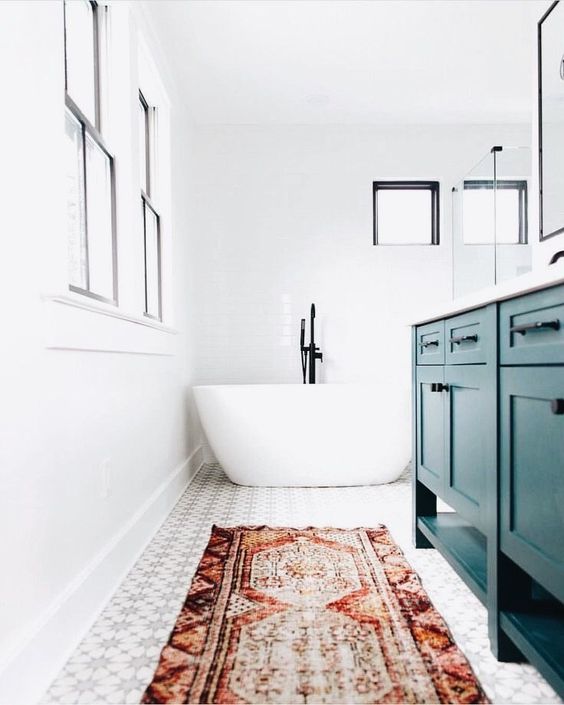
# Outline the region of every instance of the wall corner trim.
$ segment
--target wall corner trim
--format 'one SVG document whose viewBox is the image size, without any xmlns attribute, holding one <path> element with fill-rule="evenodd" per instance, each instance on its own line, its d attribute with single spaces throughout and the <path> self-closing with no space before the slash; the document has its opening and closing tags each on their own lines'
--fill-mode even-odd
<svg viewBox="0 0 564 705">
<path fill-rule="evenodd" d="M 200 444 L 188 457 L 177 466 L 86 566 L 51 604 L 14 648 L 10 657 L 0 667 L 0 705 L 27 705 L 38 702 L 96 619 L 192 480 L 203 466 L 203 449 Z"/>
</svg>

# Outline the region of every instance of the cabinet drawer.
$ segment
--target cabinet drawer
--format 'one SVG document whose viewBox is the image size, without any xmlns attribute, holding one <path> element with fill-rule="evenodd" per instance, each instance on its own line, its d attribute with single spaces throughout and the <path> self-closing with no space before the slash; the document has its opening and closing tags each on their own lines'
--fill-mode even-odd
<svg viewBox="0 0 564 705">
<path fill-rule="evenodd" d="M 502 303 L 500 307 L 500 360 L 502 365 L 551 364 L 557 363 L 564 364 L 564 285 L 524 296 L 520 298 Z"/>
<path fill-rule="evenodd" d="M 444 348 L 444 321 L 442 320 L 417 327 L 416 336 L 416 361 L 418 365 L 423 365 L 427 364 L 431 365 L 444 364 L 445 359 Z"/>
<path fill-rule="evenodd" d="M 445 321 L 445 351 L 447 364 L 469 364 L 486 363 L 493 353 L 496 333 L 495 324 L 495 306 L 490 306 L 465 313 Z"/>
<path fill-rule="evenodd" d="M 564 369 L 557 367 L 508 367 L 501 370 L 500 381 L 500 546 L 503 552 L 559 599 L 564 600 L 564 494 Z"/>
</svg>

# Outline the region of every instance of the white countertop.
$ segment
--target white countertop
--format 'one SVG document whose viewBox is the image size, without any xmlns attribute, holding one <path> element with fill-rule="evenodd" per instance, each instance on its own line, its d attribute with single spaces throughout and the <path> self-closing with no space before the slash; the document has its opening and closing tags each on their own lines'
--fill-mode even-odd
<svg viewBox="0 0 564 705">
<path fill-rule="evenodd" d="M 455 299 L 451 299 L 435 305 L 431 308 L 428 307 L 420 312 L 410 320 L 409 325 L 417 325 L 447 317 L 494 302 L 500 301 L 555 285 L 564 284 L 564 260 L 561 259 L 556 263 L 539 270 L 528 273 L 500 283 L 494 286 L 484 288 L 466 296 Z"/>
</svg>

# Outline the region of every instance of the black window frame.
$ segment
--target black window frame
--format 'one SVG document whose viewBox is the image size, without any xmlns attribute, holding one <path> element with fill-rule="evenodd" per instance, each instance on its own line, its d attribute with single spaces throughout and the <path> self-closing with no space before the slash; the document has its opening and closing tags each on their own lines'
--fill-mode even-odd
<svg viewBox="0 0 564 705">
<path fill-rule="evenodd" d="M 385 181 L 373 181 L 373 188 L 372 198 L 373 206 L 373 246 L 421 246 L 425 247 L 430 246 L 438 246 L 440 243 L 440 182 L 427 180 L 389 180 Z M 430 191 L 431 195 L 431 228 L 430 241 L 426 243 L 378 243 L 378 191 L 384 191 L 388 190 L 423 190 Z"/>
<path fill-rule="evenodd" d="M 146 99 L 143 92 L 139 89 L 139 101 L 143 108 L 145 117 L 145 172 L 146 190 L 141 187 L 141 194 L 143 229 L 144 271 L 144 316 L 162 323 L 162 253 L 161 218 L 154 204 L 152 157 L 153 153 L 152 142 L 154 138 L 155 110 Z M 148 268 L 147 245 L 147 209 L 149 209 L 156 218 L 157 234 L 157 262 L 158 302 L 158 315 L 149 313 Z"/>
<path fill-rule="evenodd" d="M 65 106 L 81 126 L 84 213 L 85 225 L 86 289 L 69 283 L 69 290 L 105 303 L 117 306 L 118 302 L 116 204 L 115 158 L 108 148 L 101 134 L 102 118 L 101 114 L 100 65 L 100 6 L 96 0 L 87 0 L 92 7 L 94 48 L 93 55 L 95 116 L 95 125 L 90 121 L 68 93 L 66 0 L 63 3 L 64 31 L 64 63 L 65 85 Z M 112 299 L 96 293 L 90 289 L 90 272 L 88 254 L 88 225 L 87 184 L 88 178 L 86 164 L 86 139 L 87 135 L 106 156 L 110 166 L 110 174 L 112 257 Z"/>
<path fill-rule="evenodd" d="M 517 242 L 507 243 L 487 242 L 479 243 L 468 243 L 464 242 L 464 231 L 462 235 L 463 244 L 466 246 L 485 245 L 528 245 L 528 184 L 526 179 L 471 179 L 463 181 L 463 191 L 470 190 L 480 190 L 484 189 L 489 190 L 497 189 L 502 190 L 517 190 L 518 194 L 519 224 L 519 233 Z M 464 201 L 462 206 L 464 209 Z"/>
</svg>

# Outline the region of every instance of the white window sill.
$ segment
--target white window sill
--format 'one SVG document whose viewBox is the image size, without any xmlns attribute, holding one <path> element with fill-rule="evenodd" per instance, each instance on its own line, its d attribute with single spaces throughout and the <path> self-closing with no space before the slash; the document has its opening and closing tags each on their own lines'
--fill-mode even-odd
<svg viewBox="0 0 564 705">
<path fill-rule="evenodd" d="M 149 318 L 128 314 L 108 304 L 67 294 L 52 296 L 43 296 L 45 311 L 45 347 L 52 349 L 59 349 L 161 355 L 176 355 L 177 330 Z"/>
</svg>

